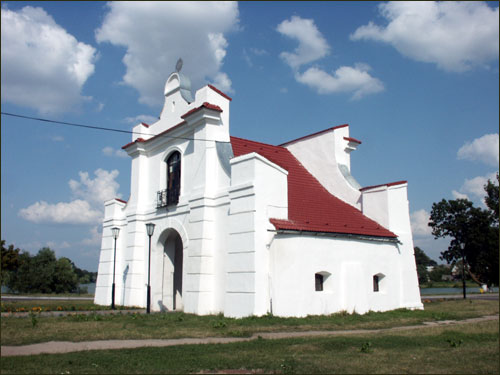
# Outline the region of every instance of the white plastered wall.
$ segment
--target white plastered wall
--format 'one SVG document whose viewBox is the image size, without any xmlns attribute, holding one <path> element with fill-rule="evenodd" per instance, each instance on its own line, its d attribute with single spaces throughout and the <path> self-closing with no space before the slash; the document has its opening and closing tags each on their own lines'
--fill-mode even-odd
<svg viewBox="0 0 500 375">
<path fill-rule="evenodd" d="M 401 274 L 402 289 L 401 287 L 401 298 L 407 306 L 417 308 L 422 308 L 418 279 L 414 254 L 414 248 L 410 222 L 409 207 L 409 203 L 407 197 L 407 183 L 383 185 L 362 190 L 362 210 L 363 214 L 376 221 L 397 235 L 400 242 L 398 248 L 401 255 L 398 269 Z"/>
<path fill-rule="evenodd" d="M 279 316 L 299 316 L 329 314 L 341 311 L 364 313 L 370 311 L 384 311 L 407 306 L 401 299 L 401 275 L 399 268 L 401 255 L 395 243 L 368 241 L 310 234 L 277 234 L 271 245 L 273 314 Z M 323 291 L 315 291 L 315 273 L 329 273 Z M 379 292 L 373 292 L 373 277 L 376 273 L 386 275 L 381 281 Z"/>
<path fill-rule="evenodd" d="M 270 311 L 269 258 L 269 245 L 273 235 L 269 230 L 274 228 L 269 221 L 269 217 L 287 219 L 287 171 L 256 153 L 250 153 L 231 160 L 231 184 L 230 191 L 229 234 L 227 250 L 226 269 L 224 315 L 234 317 L 241 317 L 251 315 L 263 315 Z"/>
</svg>

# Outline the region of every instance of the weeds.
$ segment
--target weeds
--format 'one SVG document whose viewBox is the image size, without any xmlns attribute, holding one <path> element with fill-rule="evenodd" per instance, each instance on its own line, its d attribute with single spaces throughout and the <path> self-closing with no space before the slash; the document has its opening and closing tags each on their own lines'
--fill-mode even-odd
<svg viewBox="0 0 500 375">
<path fill-rule="evenodd" d="M 371 350 L 371 346 L 372 346 L 371 342 L 367 342 L 363 343 L 360 349 L 361 352 L 364 353 L 369 353 Z"/>
</svg>

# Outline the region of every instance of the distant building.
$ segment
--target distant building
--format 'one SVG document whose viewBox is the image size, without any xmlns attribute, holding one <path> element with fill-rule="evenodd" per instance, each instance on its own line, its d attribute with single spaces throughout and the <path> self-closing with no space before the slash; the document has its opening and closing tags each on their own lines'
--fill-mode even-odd
<svg viewBox="0 0 500 375">
<path fill-rule="evenodd" d="M 350 155 L 362 142 L 350 137 L 348 124 L 337 126 L 276 146 L 230 136 L 230 98 L 211 85 L 200 88 L 192 99 L 189 80 L 178 71 L 170 75 L 165 86 L 165 103 L 158 122 L 150 125 L 138 124 L 131 142 L 122 148 L 131 156 L 131 194 L 128 202 L 117 199 L 106 201 L 102 243 L 95 299 L 95 304 L 110 305 L 113 268 L 113 239 L 110 228 L 120 227 L 116 255 L 116 304 L 145 306 L 148 275 L 148 237 L 145 223 L 156 224 L 151 244 L 151 298 L 153 311 L 178 310 L 198 314 L 218 314 L 237 317 L 270 313 L 280 316 L 303 316 L 311 314 L 328 314 L 344 310 L 361 313 L 402 308 L 422 308 L 419 291 L 410 224 L 406 181 L 361 188 L 351 175 Z"/>
</svg>

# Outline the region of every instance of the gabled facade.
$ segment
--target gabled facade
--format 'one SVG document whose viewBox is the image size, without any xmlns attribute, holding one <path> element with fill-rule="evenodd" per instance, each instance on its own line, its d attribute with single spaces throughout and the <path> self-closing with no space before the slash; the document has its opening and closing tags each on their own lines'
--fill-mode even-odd
<svg viewBox="0 0 500 375">
<path fill-rule="evenodd" d="M 151 290 L 151 307 L 153 311 L 176 310 L 199 314 L 218 314 L 237 317 L 270 313 L 280 316 L 300 316 L 332 313 L 343 310 L 361 313 L 402 308 L 422 308 L 418 285 L 409 215 L 406 181 L 361 188 L 350 173 L 350 154 L 361 142 L 349 136 L 349 125 L 338 126 L 277 146 L 260 143 L 230 136 L 229 127 L 230 98 L 211 85 L 200 88 L 192 98 L 189 80 L 178 71 L 168 78 L 165 88 L 165 103 L 158 121 L 152 125 L 138 124 L 133 131 L 142 134 L 123 147 L 132 159 L 131 194 L 128 202 L 116 199 L 106 202 L 102 244 L 95 298 L 97 304 L 110 304 L 113 272 L 115 266 L 116 304 L 146 306 L 147 296 L 149 244 L 145 223 L 156 224 L 151 240 L 150 280 Z M 114 240 L 110 230 L 115 227 L 120 228 L 114 260 Z"/>
</svg>

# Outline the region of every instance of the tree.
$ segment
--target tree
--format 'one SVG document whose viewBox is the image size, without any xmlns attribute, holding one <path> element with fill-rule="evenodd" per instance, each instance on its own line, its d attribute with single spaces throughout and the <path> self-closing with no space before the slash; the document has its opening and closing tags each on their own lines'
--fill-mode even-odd
<svg viewBox="0 0 500 375">
<path fill-rule="evenodd" d="M 414 251 L 418 277 L 420 285 L 429 281 L 429 273 L 427 270 L 427 266 L 435 266 L 438 264 L 426 255 L 425 252 L 418 247 L 414 247 Z"/>
<path fill-rule="evenodd" d="M 498 285 L 499 279 L 499 272 L 498 251 L 499 247 L 498 216 L 498 186 L 488 181 L 485 190 L 487 194 L 486 201 L 490 211 L 474 207 L 472 202 L 466 199 L 446 200 L 433 204 L 431 212 L 429 225 L 435 238 L 446 237 L 452 237 L 448 250 L 441 252 L 441 258 L 454 265 L 461 260 L 464 254 L 466 268 L 472 279 L 479 284 Z M 463 252 L 460 245 L 465 244 Z"/>
<path fill-rule="evenodd" d="M 19 266 L 19 257 L 20 249 L 16 248 L 12 244 L 8 246 L 8 248 L 5 247 L 5 240 L 1 240 L 1 284 L 6 285 L 9 277 L 11 273 L 16 271 Z"/>
<path fill-rule="evenodd" d="M 493 220 L 497 222 L 496 223 L 498 226 L 499 216 L 499 187 L 500 183 L 499 178 L 499 173 L 496 174 L 497 182 L 496 186 L 490 179 L 484 187 L 485 192 L 486 191 L 487 195 L 485 198 L 485 202 L 487 206 L 491 211 L 493 216 Z"/>
<path fill-rule="evenodd" d="M 78 279 L 71 262 L 68 258 L 64 258 L 56 259 L 55 252 L 46 247 L 39 250 L 39 252 L 33 258 L 28 252 L 22 252 L 18 257 L 19 265 L 17 271 L 11 275 L 7 285 L 11 290 L 23 293 L 61 293 L 74 291 L 78 285 Z"/>
</svg>

